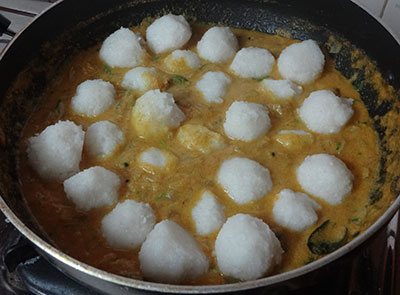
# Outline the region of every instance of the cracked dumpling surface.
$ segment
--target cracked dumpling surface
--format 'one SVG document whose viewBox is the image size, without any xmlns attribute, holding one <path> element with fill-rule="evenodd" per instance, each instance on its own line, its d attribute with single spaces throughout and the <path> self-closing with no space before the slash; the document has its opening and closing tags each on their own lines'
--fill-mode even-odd
<svg viewBox="0 0 400 295">
<path fill-rule="evenodd" d="M 290 45 L 282 51 L 278 59 L 278 66 L 280 74 L 286 79 L 290 80 L 299 84 L 307 84 L 312 82 L 322 73 L 325 62 L 325 57 L 318 45 L 314 40 L 308 40 Z"/>
<path fill-rule="evenodd" d="M 145 52 L 140 43 L 140 37 L 130 30 L 131 29 L 121 27 L 121 28 L 113 33 L 107 37 L 103 43 L 99 53 L 102 60 L 104 60 L 109 66 L 114 67 L 119 67 L 123 68 L 128 67 L 133 67 L 138 65 L 142 63 L 143 56 Z"/>
<path fill-rule="evenodd" d="M 132 111 L 132 123 L 138 135 L 142 137 L 149 137 L 165 135 L 169 129 L 177 128 L 185 118 L 184 114 L 175 103 L 172 94 L 158 90 L 150 90 L 137 99 Z"/>
<path fill-rule="evenodd" d="M 215 244 L 215 250 L 218 266 L 222 273 L 244 281 L 253 280 L 261 277 L 271 271 L 274 266 L 280 264 L 283 251 L 279 241 L 273 232 L 266 223 L 259 219 L 247 214 L 237 214 L 227 219 L 218 234 Z"/>
<path fill-rule="evenodd" d="M 145 278 L 153 281 L 165 283 L 182 283 L 187 282 L 207 272 L 209 265 L 208 259 L 198 246 L 196 240 L 182 227 L 173 221 L 167 220 L 163 220 L 155 226 L 153 230 L 148 235 L 139 252 L 140 267 Z"/>
</svg>

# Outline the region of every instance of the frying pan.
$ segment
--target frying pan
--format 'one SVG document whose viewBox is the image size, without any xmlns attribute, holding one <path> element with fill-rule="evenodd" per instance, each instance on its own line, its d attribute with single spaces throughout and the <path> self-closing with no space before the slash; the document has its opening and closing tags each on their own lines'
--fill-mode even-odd
<svg viewBox="0 0 400 295">
<path fill-rule="evenodd" d="M 361 246 L 386 224 L 400 206 L 400 173 L 400 145 L 396 139 L 400 123 L 400 104 L 399 100 L 400 78 L 400 45 L 380 23 L 356 5 L 347 0 L 325 1 L 316 0 L 302 1 L 279 0 L 229 1 L 205 0 L 201 1 L 177 0 L 135 0 L 131 1 L 117 0 L 82 0 L 59 2 L 39 16 L 10 43 L 0 61 L 0 98 L 1 102 L 0 117 L 0 208 L 21 233 L 26 236 L 51 263 L 73 278 L 98 290 L 112 294 L 157 294 L 161 292 L 176 293 L 229 293 L 242 292 L 255 293 L 295 288 L 317 281 L 322 273 L 330 271 L 356 248 Z M 31 215 L 22 195 L 18 175 L 18 143 L 24 126 L 48 83 L 56 74 L 61 65 L 76 53 L 100 42 L 119 27 L 137 25 L 146 17 L 162 15 L 168 12 L 185 15 L 188 19 L 208 23 L 220 23 L 231 27 L 248 29 L 273 34 L 279 34 L 299 39 L 315 39 L 333 59 L 336 67 L 343 75 L 352 80 L 353 85 L 358 89 L 367 108 L 378 136 L 381 153 L 380 173 L 368 197 L 368 206 L 379 206 L 384 197 L 390 195 L 394 200 L 384 214 L 367 230 L 349 243 L 329 255 L 302 267 L 288 272 L 253 281 L 217 286 L 183 286 L 153 283 L 121 277 L 94 268 L 72 258 L 52 246 Z M 371 73 L 371 68 L 375 69 L 394 90 L 389 96 L 383 98 L 368 78 Z M 354 67 L 354 59 L 356 52 L 368 58 L 368 67 Z M 329 41 L 333 36 L 340 46 L 340 50 L 332 50 Z"/>
</svg>

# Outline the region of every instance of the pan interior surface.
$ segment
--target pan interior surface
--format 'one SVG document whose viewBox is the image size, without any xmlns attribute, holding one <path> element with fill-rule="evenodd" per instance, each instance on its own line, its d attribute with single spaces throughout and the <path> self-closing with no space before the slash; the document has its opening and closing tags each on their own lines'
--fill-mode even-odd
<svg viewBox="0 0 400 295">
<path fill-rule="evenodd" d="M 43 239 L 48 240 L 27 209 L 19 186 L 17 146 L 24 126 L 38 102 L 41 95 L 59 68 L 75 54 L 96 44 L 121 26 L 127 27 L 137 25 L 145 18 L 158 16 L 166 13 L 183 14 L 190 20 L 205 23 L 217 23 L 236 28 L 241 28 L 286 36 L 299 39 L 314 39 L 322 45 L 333 59 L 336 67 L 354 86 L 359 92 L 367 108 L 379 138 L 379 143 L 382 155 L 379 179 L 371 190 L 368 206 L 388 207 L 399 194 L 399 146 L 395 137 L 399 127 L 399 93 L 400 61 L 395 52 L 399 52 L 399 46 L 384 29 L 356 6 L 346 1 L 339 1 L 334 4 L 323 4 L 316 1 L 310 1 L 307 7 L 292 1 L 177 1 L 121 2 L 100 1 L 93 11 L 89 1 L 80 3 L 83 7 L 81 14 L 73 13 L 76 8 L 67 1 L 59 4 L 43 15 L 17 39 L 3 57 L 0 66 L 9 67 L 14 64 L 13 69 L 5 75 L 3 70 L 0 78 L 5 81 L 0 88 L 2 106 L 0 116 L 0 144 L 2 148 L 1 159 L 0 192 L 7 205 L 26 226 Z M 252 282 L 242 283 L 230 286 L 204 287 L 171 286 L 142 282 L 106 275 L 81 265 L 77 267 L 84 271 L 94 272 L 98 277 L 128 286 L 158 291 L 181 292 L 221 292 L 260 287 L 276 283 L 312 270 L 314 265 L 318 267 L 325 262 L 320 262 L 306 266 L 301 270 Z M 374 46 L 367 36 L 362 36 L 356 22 L 361 20 L 372 23 L 372 34 L 384 41 L 388 46 Z M 45 23 L 54 22 L 64 12 L 75 16 L 68 21 L 61 21 L 60 28 L 45 26 Z M 34 42 L 32 55 L 25 58 L 20 58 L 23 44 L 28 41 Z M 391 91 L 379 91 L 380 84 L 388 83 L 394 87 Z M 72 265 L 81 264 L 64 256 L 63 262 Z M 340 19 L 335 12 L 338 8 L 343 14 Z M 365 237 L 360 236 L 355 242 L 359 244 Z M 50 31 L 48 35 L 40 32 L 44 29 Z M 43 40 L 43 35 L 50 36 L 48 40 Z M 350 26 L 354 26 L 354 30 L 346 30 Z"/>
</svg>

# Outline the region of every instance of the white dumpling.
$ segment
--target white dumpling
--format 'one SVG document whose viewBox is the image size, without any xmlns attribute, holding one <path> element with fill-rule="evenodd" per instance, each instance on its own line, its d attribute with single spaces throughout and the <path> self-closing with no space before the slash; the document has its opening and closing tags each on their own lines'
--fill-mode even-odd
<svg viewBox="0 0 400 295">
<path fill-rule="evenodd" d="M 182 15 L 177 15 L 169 14 L 157 19 L 147 28 L 146 32 L 146 36 L 147 42 L 151 50 L 156 53 L 161 53 L 180 48 L 187 43 L 187 42 L 191 37 L 192 34 L 190 26 Z"/>
<path fill-rule="evenodd" d="M 298 113 L 300 117 L 306 124 L 309 129 L 315 132 L 325 134 L 337 133 L 348 121 L 352 116 L 354 112 L 352 108 L 353 100 L 337 97 L 331 90 L 319 90 L 311 93 L 304 101 L 302 105 L 298 110 Z"/>
<path fill-rule="evenodd" d="M 240 76 L 246 78 L 261 78 L 269 75 L 272 70 L 275 60 L 274 56 L 267 49 L 252 47 L 243 48 L 237 52 L 230 66 L 230 69 Z"/>
<path fill-rule="evenodd" d="M 337 205 L 343 202 L 346 196 L 348 196 L 352 189 L 352 183 L 354 176 L 344 163 L 339 159 L 334 156 L 326 154 L 315 154 L 307 157 L 297 169 L 296 173 L 298 182 L 307 193 L 324 200 L 331 205 Z"/>
<path fill-rule="evenodd" d="M 154 227 L 156 219 L 154 212 L 149 204 L 132 200 L 126 200 L 123 202 L 117 204 L 115 208 L 102 219 L 101 226 L 101 231 L 110 246 L 116 248 L 125 248 L 134 249 L 140 246 L 144 241 L 147 235 Z"/>
<path fill-rule="evenodd" d="M 275 222 L 282 226 L 293 230 L 299 232 L 303 231 L 312 225 L 318 220 L 318 216 L 316 210 L 321 209 L 321 206 L 315 201 L 303 193 L 298 192 L 294 192 L 289 189 L 284 189 L 278 194 L 278 198 L 275 202 L 273 206 L 273 215 Z"/>
<path fill-rule="evenodd" d="M 299 43 L 295 43 L 285 48 L 281 53 L 278 59 L 278 66 L 280 74 L 286 79 L 290 80 L 299 84 L 305 84 L 313 82 L 322 72 L 325 64 L 325 58 L 317 43 L 313 40 L 307 40 Z"/>
<path fill-rule="evenodd" d="M 112 154 L 116 147 L 122 143 L 124 136 L 123 132 L 119 128 L 118 126 L 108 121 L 101 121 L 91 124 L 87 130 L 85 137 L 85 143 L 84 141 L 85 148 L 91 155 L 99 157 L 105 157 Z"/>
<path fill-rule="evenodd" d="M 219 269 L 225 275 L 231 276 L 243 281 L 254 280 L 263 276 L 273 269 L 276 265 L 280 264 L 283 251 L 279 241 L 268 225 L 260 219 L 251 216 L 247 214 L 236 214 L 228 219 L 219 232 L 215 244 L 215 252 Z"/>
<path fill-rule="evenodd" d="M 197 203 L 192 210 L 192 218 L 194 221 L 196 226 L 196 230 L 199 235 L 208 235 L 214 232 L 221 227 L 225 220 L 224 206 L 217 201 L 212 193 L 205 191 L 202 195 L 201 199 Z"/>
<path fill-rule="evenodd" d="M 138 65 L 142 63 L 142 59 L 145 52 L 140 43 L 140 37 L 127 28 L 122 27 L 113 33 L 105 39 L 100 50 L 100 56 L 109 66 L 114 67 L 133 67 Z"/>
<path fill-rule="evenodd" d="M 185 118 L 184 114 L 175 103 L 172 94 L 165 92 L 160 92 L 160 90 L 150 90 L 137 99 L 132 112 L 132 121 L 138 135 L 142 137 L 151 137 L 165 134 L 170 129 L 178 127 Z"/>
<path fill-rule="evenodd" d="M 81 127 L 70 121 L 59 121 L 58 123 L 46 127 L 41 133 L 29 138 L 29 143 L 27 151 L 29 162 L 37 173 L 44 179 L 63 181 L 79 171 L 79 164 L 81 160 L 85 133 Z"/>
<path fill-rule="evenodd" d="M 197 50 L 200 57 L 215 63 L 220 63 L 229 61 L 234 55 L 238 49 L 239 45 L 236 37 L 231 30 L 227 27 L 213 27 L 208 30 L 203 36 L 197 45 Z"/>
<path fill-rule="evenodd" d="M 163 85 L 163 83 L 159 77 L 156 68 L 137 67 L 128 71 L 124 76 L 121 84 L 124 88 L 141 91 L 143 92 L 148 90 L 161 88 Z"/>
<path fill-rule="evenodd" d="M 94 80 L 87 80 L 78 85 L 75 95 L 71 101 L 71 106 L 74 111 L 80 115 L 92 117 L 100 114 L 107 110 L 114 102 L 115 91 L 114 87 L 111 83 L 104 81 L 100 79 Z"/>
<path fill-rule="evenodd" d="M 225 121 L 223 125 L 225 133 L 229 138 L 245 141 L 249 141 L 254 140 L 266 134 L 271 126 L 271 122 L 269 117 L 268 110 L 263 106 L 259 104 L 242 101 L 237 101 L 232 103 L 226 113 Z"/>
<path fill-rule="evenodd" d="M 272 183 L 269 170 L 261 165 L 257 162 L 246 158 L 235 157 L 224 161 L 219 169 L 217 178 L 218 182 L 229 196 L 237 203 L 241 205 L 261 198 L 267 194 L 272 188 Z"/>
<path fill-rule="evenodd" d="M 99 166 L 94 166 L 76 174 L 64 181 L 64 190 L 68 198 L 73 201 L 78 208 L 86 211 L 95 208 L 112 205 L 118 200 L 118 191 L 121 183 L 118 174 Z"/>
<path fill-rule="evenodd" d="M 214 72 L 208 72 L 204 74 L 200 80 L 196 84 L 196 88 L 203 94 L 203 99 L 210 103 L 223 103 L 223 97 L 227 92 L 228 87 L 231 82 L 230 77 L 226 74 L 220 71 L 216 71 Z"/>
<path fill-rule="evenodd" d="M 175 283 L 185 283 L 207 272 L 209 264 L 206 256 L 198 246 L 194 238 L 183 228 L 175 222 L 167 220 L 163 220 L 155 226 L 153 230 L 148 235 L 139 252 L 140 267 L 143 274 L 144 278 L 157 282 L 174 284 Z"/>
</svg>

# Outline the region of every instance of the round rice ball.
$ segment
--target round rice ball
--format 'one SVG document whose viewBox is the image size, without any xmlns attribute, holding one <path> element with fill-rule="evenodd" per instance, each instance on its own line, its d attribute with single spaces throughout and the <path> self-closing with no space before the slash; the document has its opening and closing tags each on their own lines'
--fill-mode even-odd
<svg viewBox="0 0 400 295">
<path fill-rule="evenodd" d="M 280 264 L 283 251 L 279 241 L 269 226 L 260 219 L 251 216 L 246 214 L 238 214 L 229 218 L 223 226 L 218 235 L 215 244 L 215 250 L 218 266 L 223 274 L 245 281 L 258 279 L 266 274 L 275 266 Z"/>
<path fill-rule="evenodd" d="M 150 90 L 137 99 L 134 108 L 133 106 L 132 116 L 133 124 L 139 136 L 144 137 L 150 137 L 165 134 L 169 129 L 178 127 L 185 118 L 184 114 L 175 103 L 172 94 L 165 92 L 160 92 L 160 90 Z"/>
<path fill-rule="evenodd" d="M 165 58 L 164 62 L 169 71 L 176 72 L 183 71 L 189 69 L 197 69 L 201 67 L 201 62 L 197 54 L 192 51 L 188 50 L 175 50 L 169 55 Z"/>
<path fill-rule="evenodd" d="M 255 161 L 245 158 L 236 157 L 224 161 L 219 170 L 217 178 L 218 182 L 229 196 L 237 203 L 241 205 L 261 198 L 267 194 L 272 188 L 272 183 L 269 170 Z"/>
<path fill-rule="evenodd" d="M 164 220 L 156 225 L 152 231 L 148 235 L 139 252 L 140 267 L 144 277 L 149 280 L 164 283 L 182 283 L 187 282 L 203 274 L 207 273 L 209 264 L 206 256 L 199 248 L 195 240 L 186 230 L 176 223 L 168 220 Z"/>
<path fill-rule="evenodd" d="M 207 191 L 203 193 L 201 198 L 193 208 L 192 211 L 192 217 L 195 223 L 197 233 L 200 235 L 208 235 L 212 233 L 221 227 L 225 220 L 224 206 L 219 203 L 215 198 L 212 193 Z"/>
<path fill-rule="evenodd" d="M 298 182 L 307 193 L 324 200 L 331 205 L 339 205 L 352 190 L 352 183 L 354 176 L 342 161 L 334 156 L 326 154 L 316 154 L 311 156 L 307 156 L 303 162 L 298 168 L 296 173 Z"/>
<path fill-rule="evenodd" d="M 270 128 L 271 124 L 267 109 L 263 106 L 259 104 L 242 101 L 235 101 L 229 108 L 226 113 L 226 117 L 225 121 L 223 125 L 225 133 L 229 138 L 245 141 L 250 141 L 255 139 L 266 134 Z"/>
<path fill-rule="evenodd" d="M 286 79 L 288 79 L 299 84 L 305 84 L 310 83 L 316 79 L 324 69 L 325 58 L 317 43 L 312 40 L 307 40 L 290 45 L 282 51 L 278 59 L 278 66 L 280 74 Z"/>
<path fill-rule="evenodd" d="M 182 15 L 177 15 L 169 14 L 163 16 L 155 21 L 147 28 L 146 32 L 146 36 L 147 42 L 151 50 L 156 53 L 160 53 L 165 52 L 179 48 L 186 44 L 189 39 L 190 39 L 192 34 L 190 26 Z"/>
<path fill-rule="evenodd" d="M 227 89 L 231 81 L 230 77 L 226 74 L 220 71 L 210 72 L 205 73 L 202 77 L 196 84 L 196 88 L 202 93 L 204 100 L 210 103 L 223 103 L 223 96 L 227 93 Z"/>
<path fill-rule="evenodd" d="M 43 179 L 63 181 L 67 178 L 76 173 L 79 172 L 79 164 L 81 160 L 85 133 L 81 127 L 70 121 L 60 121 L 53 125 L 46 127 L 41 133 L 29 138 L 29 144 L 27 150 L 28 158 L 29 162 L 34 169 Z"/>
<path fill-rule="evenodd" d="M 270 73 L 275 62 L 274 56 L 266 49 L 251 47 L 247 48 L 243 48 L 237 52 L 230 66 L 230 69 L 240 76 L 246 78 L 260 78 L 266 76 Z"/>
<path fill-rule="evenodd" d="M 315 132 L 325 134 L 337 133 L 347 122 L 352 116 L 354 112 L 352 108 L 353 99 L 346 99 L 338 97 L 330 90 L 319 90 L 311 93 L 304 101 L 302 105 L 298 110 L 298 113 L 300 117 L 306 124 L 309 129 Z"/>
<path fill-rule="evenodd" d="M 229 61 L 235 54 L 239 47 L 238 40 L 229 27 L 213 27 L 208 30 L 203 36 L 197 45 L 197 50 L 200 57 L 215 63 L 220 63 Z"/>
<path fill-rule="evenodd" d="M 68 198 L 75 203 L 75 204 L 79 209 L 87 211 L 91 209 L 114 204 L 118 198 L 118 192 L 120 185 L 120 179 L 118 175 L 111 171 L 99 166 L 94 166 L 76 174 L 64 181 L 64 190 Z"/>
<path fill-rule="evenodd" d="M 272 92 L 272 93 L 276 98 L 283 99 L 288 99 L 299 96 L 302 92 L 302 87 L 297 85 L 289 80 L 280 80 L 268 79 L 264 79 L 262 82 L 262 86 L 267 90 Z"/>
<path fill-rule="evenodd" d="M 110 107 L 114 102 L 115 91 L 114 86 L 110 83 L 99 79 L 95 80 L 88 80 L 81 83 L 77 88 L 76 93 L 71 102 L 72 109 L 78 114 L 91 117 L 96 116 L 102 113 Z"/>
<path fill-rule="evenodd" d="M 84 145 L 86 150 L 92 155 L 98 157 L 104 157 L 109 155 L 113 152 L 116 147 L 122 143 L 124 136 L 123 132 L 119 128 L 118 126 L 108 121 L 101 121 L 91 124 L 88 129 L 86 133 Z"/>
<path fill-rule="evenodd" d="M 138 90 L 143 92 L 148 90 L 161 88 L 163 85 L 162 81 L 158 77 L 157 72 L 155 68 L 137 67 L 131 70 L 130 70 L 125 74 L 121 83 L 122 87 L 134 90 Z"/>
<path fill-rule="evenodd" d="M 154 227 L 156 219 L 155 215 L 150 205 L 146 203 L 139 202 L 132 200 L 127 200 L 121 203 L 118 203 L 114 209 L 102 219 L 101 226 L 101 231 L 110 246 L 116 248 L 127 248 L 134 249 L 140 246 L 144 241 L 147 235 Z"/>
<path fill-rule="evenodd" d="M 133 67 L 138 65 L 142 63 L 142 58 L 145 52 L 140 43 L 140 37 L 133 33 L 130 29 L 121 27 L 121 28 L 110 35 L 104 41 L 100 50 L 100 56 L 109 66 L 114 67 Z"/>
<path fill-rule="evenodd" d="M 282 226 L 298 232 L 302 232 L 303 231 L 312 225 L 318 220 L 318 216 L 316 210 L 321 209 L 321 206 L 315 201 L 303 193 L 298 192 L 294 192 L 289 189 L 283 189 L 278 195 L 279 198 L 275 202 L 273 208 L 273 216 L 275 221 Z"/>
</svg>

